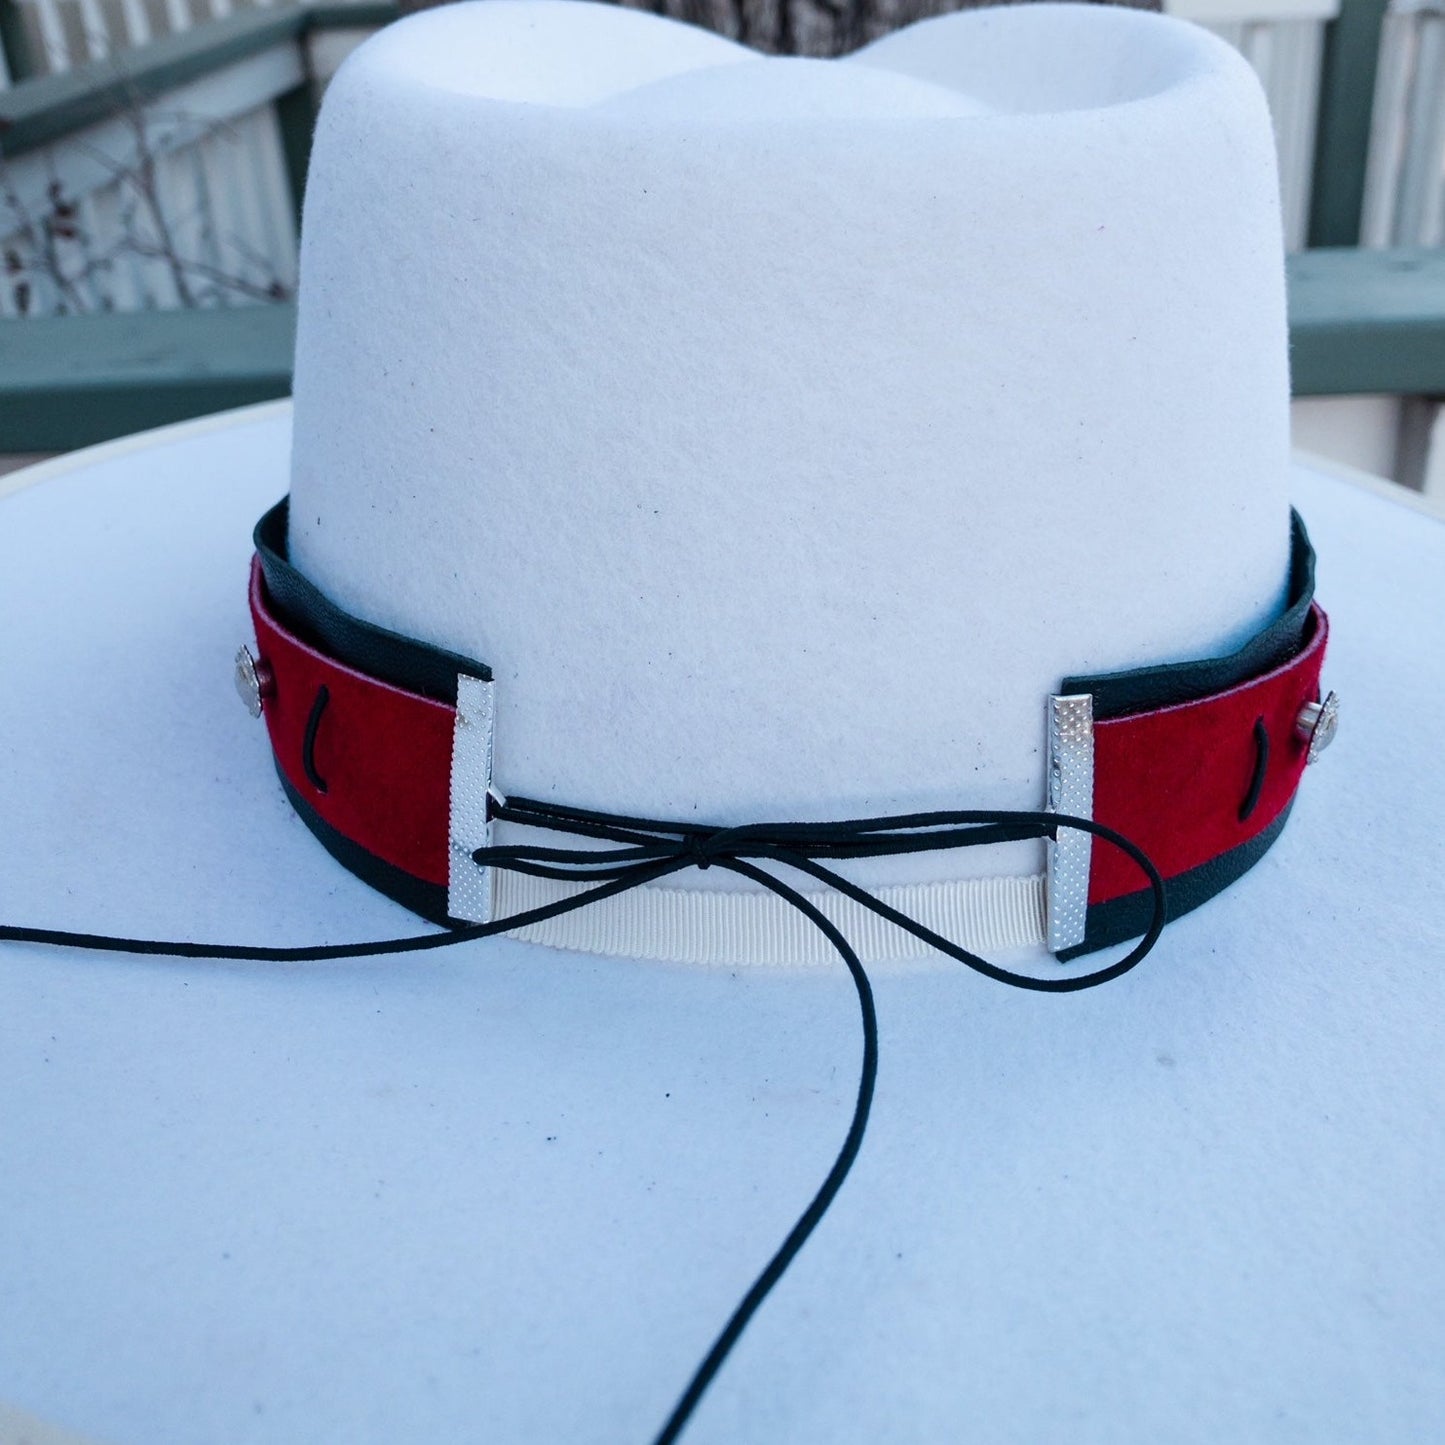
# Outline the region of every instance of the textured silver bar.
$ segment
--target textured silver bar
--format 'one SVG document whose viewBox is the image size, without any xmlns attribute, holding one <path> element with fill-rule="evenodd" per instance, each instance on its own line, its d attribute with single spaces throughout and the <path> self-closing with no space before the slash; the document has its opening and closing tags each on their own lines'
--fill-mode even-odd
<svg viewBox="0 0 1445 1445">
<path fill-rule="evenodd" d="M 1094 768 L 1092 700 L 1091 694 L 1052 696 L 1049 702 L 1048 811 L 1092 819 Z M 1046 847 L 1047 947 L 1055 953 L 1084 942 L 1092 843 L 1092 836 L 1076 829 L 1064 829 Z"/>
<path fill-rule="evenodd" d="M 488 795 L 492 779 L 494 712 L 494 682 L 459 675 L 450 782 L 448 913 L 455 919 L 479 923 L 490 922 L 492 914 L 492 870 L 477 865 L 470 855 L 477 848 L 491 844 Z"/>
</svg>

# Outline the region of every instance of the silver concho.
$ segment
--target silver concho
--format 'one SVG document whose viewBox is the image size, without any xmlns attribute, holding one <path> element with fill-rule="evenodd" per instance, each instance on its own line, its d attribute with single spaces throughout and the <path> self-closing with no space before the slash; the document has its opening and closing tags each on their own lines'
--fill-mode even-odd
<svg viewBox="0 0 1445 1445">
<path fill-rule="evenodd" d="M 261 661 L 254 656 L 244 643 L 239 649 L 235 658 L 234 680 L 237 693 L 253 718 L 259 718 L 262 714 L 265 699 L 271 691 L 271 680 L 269 671 Z"/>
<path fill-rule="evenodd" d="M 1338 728 L 1339 700 L 1336 694 L 1331 690 L 1321 702 L 1307 702 L 1301 709 L 1296 720 L 1296 730 L 1299 736 L 1308 743 L 1307 764 L 1313 764 L 1334 739 Z"/>
</svg>

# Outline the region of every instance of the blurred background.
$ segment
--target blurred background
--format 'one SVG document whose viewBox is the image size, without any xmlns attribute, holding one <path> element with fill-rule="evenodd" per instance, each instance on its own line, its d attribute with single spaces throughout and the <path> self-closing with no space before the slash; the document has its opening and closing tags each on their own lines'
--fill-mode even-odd
<svg viewBox="0 0 1445 1445">
<path fill-rule="evenodd" d="M 0 473 L 57 451 L 289 392 L 299 216 L 312 126 L 325 84 L 351 48 L 416 4 L 300 4 L 269 0 L 0 0 Z M 1165 0 L 1164 10 L 1214 31 L 1241 51 L 1260 76 L 1275 119 L 1288 261 L 1296 444 L 1442 501 L 1445 488 L 1445 0 Z M 964 6 L 929 0 L 660 0 L 641 7 L 714 29 L 766 52 L 838 56 L 917 18 Z"/>
</svg>

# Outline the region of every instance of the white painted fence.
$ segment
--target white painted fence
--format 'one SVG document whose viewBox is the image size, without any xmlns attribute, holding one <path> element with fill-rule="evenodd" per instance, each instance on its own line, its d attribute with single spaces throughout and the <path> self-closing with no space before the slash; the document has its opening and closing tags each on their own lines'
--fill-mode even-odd
<svg viewBox="0 0 1445 1445">
<path fill-rule="evenodd" d="M 1445 246 L 1445 0 L 1392 0 L 1382 30 L 1361 221 L 1361 244 L 1368 247 Z M 1435 397 L 1404 397 L 1397 401 L 1394 463 L 1387 474 L 1432 496 L 1445 497 L 1445 409 Z"/>
<path fill-rule="evenodd" d="M 48 147 L 0 163 L 0 317 L 163 307 L 249 304 L 292 294 L 296 269 L 296 221 L 273 100 L 306 80 L 299 47 L 289 43 L 244 60 L 146 104 L 139 104 Z"/>
<path fill-rule="evenodd" d="M 306 80 L 300 48 L 293 43 L 238 63 L 146 105 L 139 104 L 56 145 L 0 163 L 0 318 L 84 311 L 251 304 L 293 293 L 297 260 L 296 219 L 273 101 Z M 30 54 L 46 75 L 89 63 L 110 62 L 123 72 L 125 52 L 154 39 L 270 0 L 17 0 Z"/>
<path fill-rule="evenodd" d="M 1445 245 L 1445 0 L 1393 0 L 1383 24 L 1360 239 L 1368 247 Z"/>
<path fill-rule="evenodd" d="M 41 75 L 59 73 L 90 61 L 102 60 L 167 34 L 182 32 L 208 19 L 221 18 L 237 10 L 269 5 L 273 0 L 12 0 L 21 18 L 30 52 Z"/>
</svg>

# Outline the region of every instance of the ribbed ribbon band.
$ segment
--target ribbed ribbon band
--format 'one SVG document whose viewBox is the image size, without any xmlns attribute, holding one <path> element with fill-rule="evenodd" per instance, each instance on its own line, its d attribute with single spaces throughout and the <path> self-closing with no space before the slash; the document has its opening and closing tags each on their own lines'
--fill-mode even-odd
<svg viewBox="0 0 1445 1445">
<path fill-rule="evenodd" d="M 510 936 L 562 949 L 656 961 L 719 965 L 829 965 L 837 963 L 837 951 L 802 913 L 774 894 L 758 890 L 679 888 L 653 883 L 516 931 Z M 982 953 L 1043 944 L 1045 937 L 1045 879 L 1038 876 L 969 879 L 882 887 L 871 890 L 882 901 L 968 949 Z M 933 952 L 925 943 L 839 893 L 823 889 L 804 896 L 840 929 L 863 961 L 877 963 L 922 958 Z M 501 919 L 574 896 L 594 886 L 493 869 L 493 918 Z"/>
</svg>

